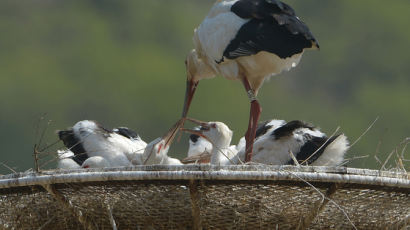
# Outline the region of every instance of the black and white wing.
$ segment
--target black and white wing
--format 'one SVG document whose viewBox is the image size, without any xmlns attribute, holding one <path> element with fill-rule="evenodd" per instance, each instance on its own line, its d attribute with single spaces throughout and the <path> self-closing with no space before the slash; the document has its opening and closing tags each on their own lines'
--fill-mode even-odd
<svg viewBox="0 0 410 230">
<path fill-rule="evenodd" d="M 239 0 L 231 6 L 231 11 L 241 18 L 250 20 L 240 28 L 235 37 L 229 44 L 224 51 L 223 56 L 229 59 L 234 59 L 243 56 L 248 56 L 256 54 L 261 51 L 265 51 L 274 54 L 283 59 L 302 53 L 304 49 L 309 48 L 319 47 L 318 43 L 305 23 L 300 20 L 295 14 L 294 10 L 288 5 L 282 2 L 275 0 Z"/>
</svg>

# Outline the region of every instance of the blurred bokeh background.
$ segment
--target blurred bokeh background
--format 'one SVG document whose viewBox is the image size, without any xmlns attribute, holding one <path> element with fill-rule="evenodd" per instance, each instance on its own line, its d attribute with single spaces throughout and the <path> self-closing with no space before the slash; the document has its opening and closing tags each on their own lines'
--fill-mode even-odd
<svg viewBox="0 0 410 230">
<path fill-rule="evenodd" d="M 55 130 L 66 128 L 83 119 L 97 120 L 109 128 L 127 126 L 135 130 L 148 142 L 162 135 L 180 116 L 185 90 L 185 76 L 184 60 L 192 45 L 193 29 L 203 20 L 214 0 L 148 0 L 122 0 L 52 1 L 48 0 L 28 1 L 1 0 L 0 5 L 0 123 L 1 161 L 19 172 L 33 167 L 32 150 L 42 131 L 46 128 L 43 144 L 56 142 Z M 262 86 L 259 97 L 263 109 L 261 120 L 276 118 L 288 120 L 301 119 L 319 126 L 329 135 L 339 126 L 353 143 L 370 125 L 379 116 L 378 122 L 351 149 L 347 157 L 368 157 L 352 160 L 349 166 L 380 169 L 381 165 L 375 156 L 383 163 L 389 155 L 405 138 L 410 136 L 410 28 L 410 0 L 385 1 L 379 0 L 350 0 L 338 1 L 288 0 L 302 20 L 306 22 L 320 43 L 321 50 L 306 52 L 300 64 L 291 71 L 272 78 Z M 238 141 L 248 127 L 249 103 L 241 84 L 220 78 L 200 82 L 189 116 L 204 120 L 219 120 L 228 124 L 234 132 L 234 142 Z M 170 156 L 185 157 L 188 142 L 187 135 L 183 135 L 180 141 L 171 147 Z M 398 157 L 394 152 L 385 167 L 395 167 Z M 0 164 L 0 174 L 11 172 Z M 47 151 L 52 151 L 63 144 L 59 143 Z M 410 158 L 410 150 L 404 152 L 405 158 Z M 405 162 L 408 170 L 410 162 Z"/>
</svg>

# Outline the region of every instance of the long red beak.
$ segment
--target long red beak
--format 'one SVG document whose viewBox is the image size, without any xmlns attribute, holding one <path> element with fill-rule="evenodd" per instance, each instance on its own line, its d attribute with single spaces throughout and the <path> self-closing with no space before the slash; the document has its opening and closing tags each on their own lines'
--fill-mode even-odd
<svg viewBox="0 0 410 230">
<path fill-rule="evenodd" d="M 177 135 L 179 129 L 183 126 L 185 120 L 186 119 L 182 118 L 176 122 L 171 128 L 171 129 L 161 138 L 165 140 L 165 146 L 166 146 L 170 145 L 176 136 L 176 133 Z"/>
<path fill-rule="evenodd" d="M 185 119 L 196 124 L 203 127 L 208 127 L 208 125 L 209 127 L 208 122 L 201 121 L 196 119 L 190 118 L 189 117 Z"/>
<path fill-rule="evenodd" d="M 195 82 L 191 80 L 187 80 L 186 91 L 185 97 L 183 110 L 182 114 L 182 118 L 186 118 L 187 116 L 188 111 L 192 101 L 194 93 L 195 93 L 197 86 L 199 82 Z"/>
<path fill-rule="evenodd" d="M 166 134 L 162 137 L 165 141 L 165 146 L 167 146 L 171 144 L 175 137 L 178 131 L 184 124 L 190 106 L 192 101 L 192 99 L 196 89 L 199 82 L 195 82 L 191 80 L 187 80 L 186 91 L 184 102 L 184 105 L 181 119 L 176 122 Z"/>
</svg>

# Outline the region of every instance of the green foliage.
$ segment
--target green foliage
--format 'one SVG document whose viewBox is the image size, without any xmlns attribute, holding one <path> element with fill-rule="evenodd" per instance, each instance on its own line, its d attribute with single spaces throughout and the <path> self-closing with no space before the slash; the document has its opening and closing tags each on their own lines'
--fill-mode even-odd
<svg viewBox="0 0 410 230">
<path fill-rule="evenodd" d="M 46 140 L 50 143 L 56 140 L 54 130 L 67 127 L 82 119 L 98 120 L 109 127 L 128 126 L 138 131 L 147 142 L 163 134 L 179 118 L 185 90 L 185 78 L 184 57 L 192 47 L 191 38 L 195 27 L 200 23 L 212 5 L 212 0 L 138 1 L 127 0 L 115 1 L 18 1 L 6 0 L 0 2 L 0 136 L 2 151 L 0 161 L 23 170 L 32 167 L 31 149 L 36 140 L 36 126 L 38 118 L 45 113 L 53 122 L 47 131 Z M 376 151 L 381 160 L 386 159 L 389 152 L 406 137 L 410 135 L 409 76 L 410 70 L 409 59 L 410 32 L 408 28 L 410 4 L 409 0 L 399 0 L 388 2 L 379 0 L 311 1 L 293 1 L 288 1 L 295 9 L 298 14 L 310 27 L 321 45 L 321 51 L 308 51 L 297 68 L 287 73 L 274 77 L 262 87 L 259 97 L 263 108 L 262 119 L 278 118 L 287 120 L 298 119 L 306 120 L 318 125 L 330 135 L 339 126 L 352 142 L 363 133 L 374 119 L 379 116 L 379 121 L 350 151 L 349 156 L 370 155 L 367 159 L 354 161 L 351 166 L 371 168 L 381 168 L 374 158 Z M 218 120 L 226 122 L 234 131 L 234 141 L 238 140 L 246 130 L 249 111 L 249 104 L 241 84 L 220 78 L 200 82 L 189 116 L 204 120 Z M 180 157 L 185 155 L 187 143 L 185 135 L 170 151 Z M 0 168 L 0 173 L 7 173 L 7 169 Z"/>
</svg>

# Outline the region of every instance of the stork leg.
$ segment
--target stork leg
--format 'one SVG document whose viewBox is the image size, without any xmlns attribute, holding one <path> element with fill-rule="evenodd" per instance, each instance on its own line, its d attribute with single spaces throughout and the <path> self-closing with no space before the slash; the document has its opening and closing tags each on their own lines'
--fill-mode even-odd
<svg viewBox="0 0 410 230">
<path fill-rule="evenodd" d="M 254 140 L 256 135 L 257 124 L 260 116 L 261 110 L 262 110 L 259 103 L 256 98 L 254 90 L 251 87 L 248 80 L 247 80 L 245 76 L 242 80 L 242 81 L 248 94 L 248 96 L 251 102 L 250 113 L 248 128 L 248 129 L 245 135 L 246 145 L 245 158 L 245 162 L 250 162 L 252 158 Z"/>
</svg>

